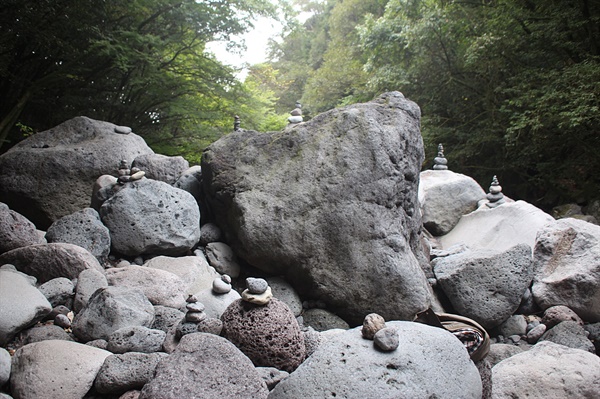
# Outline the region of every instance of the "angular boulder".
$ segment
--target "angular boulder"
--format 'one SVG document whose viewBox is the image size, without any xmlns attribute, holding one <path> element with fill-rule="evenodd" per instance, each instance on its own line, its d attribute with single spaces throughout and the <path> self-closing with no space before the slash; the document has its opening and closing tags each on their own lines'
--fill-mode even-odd
<svg viewBox="0 0 600 399">
<path fill-rule="evenodd" d="M 420 126 L 420 108 L 397 91 L 385 94 L 370 102 L 332 110 L 317 116 L 308 122 L 291 126 L 281 132 L 260 133 L 251 131 L 239 131 L 226 135 L 205 150 L 202 160 L 203 185 L 207 202 L 228 242 L 239 256 L 257 268 L 286 277 L 302 295 L 325 301 L 330 309 L 354 324 L 359 324 L 367 313 L 377 312 L 388 319 L 412 319 L 416 313 L 428 308 L 432 295 L 421 267 L 427 264 L 420 241 L 421 223 L 417 194 L 420 167 L 424 157 Z"/>
<path fill-rule="evenodd" d="M 65 216 L 54 222 L 48 229 L 45 236 L 48 243 L 69 243 L 77 245 L 86 249 L 96 257 L 102 263 L 109 255 L 111 246 L 109 229 L 101 222 L 98 212 L 92 208 L 87 208 Z"/>
<path fill-rule="evenodd" d="M 6 269 L 0 269 L 0 346 L 4 346 L 20 331 L 42 319 L 52 310 L 52 306 L 46 298 L 31 282 L 23 273 Z"/>
<path fill-rule="evenodd" d="M 171 399 L 192 398 L 215 399 L 229 398 L 246 399 L 266 399 L 269 391 L 251 361 L 238 349 L 231 343 L 223 338 L 212 334 L 202 333 L 194 333 L 183 336 L 176 350 L 158 364 L 154 378 L 144 386 L 138 399 Z"/>
<path fill-rule="evenodd" d="M 533 398 L 600 398 L 600 358 L 588 352 L 553 343 L 548 341 L 544 341 L 537 344 L 529 350 L 510 357 L 495 365 L 492 370 L 493 385 L 492 390 L 492 399 L 510 399 L 523 397 L 523 395 Z"/>
<path fill-rule="evenodd" d="M 76 117 L 46 131 L 35 134 L 15 145 L 0 157 L 0 200 L 8 204 L 10 208 L 24 215 L 41 229 L 45 229 L 53 222 L 61 217 L 89 206 L 93 183 L 98 177 L 105 174 L 116 174 L 121 159 L 131 161 L 139 155 L 154 153 L 141 137 L 133 133 L 123 134 L 116 132 L 117 126 L 112 123 L 94 120 L 86 117 Z"/>
<path fill-rule="evenodd" d="M 103 203 L 100 209 L 101 220 L 109 229 L 113 249 L 124 255 L 135 256 L 144 254 L 181 255 L 186 253 L 198 242 L 200 235 L 200 212 L 197 204 L 192 195 L 185 191 L 171 186 L 163 182 L 145 178 L 127 184 L 115 194 Z"/>
<path fill-rule="evenodd" d="M 119 395 L 133 389 L 140 389 L 149 381 L 153 378 L 158 363 L 164 358 L 168 356 L 166 353 L 140 353 L 133 352 L 129 353 L 113 355 L 107 357 L 97 375 L 94 386 L 97 391 L 102 394 L 108 394 Z"/>
<path fill-rule="evenodd" d="M 375 348 L 373 341 L 362 338 L 361 326 L 329 337 L 294 373 L 279 383 L 269 395 L 269 399 L 318 398 L 330 397 L 347 398 L 466 398 L 480 399 L 482 395 L 482 383 L 478 370 L 470 359 L 465 348 L 453 334 L 445 330 L 418 323 L 398 321 L 385 323 L 398 331 L 399 345 L 397 349 L 391 352 L 384 352 Z"/>
<path fill-rule="evenodd" d="M 14 398 L 83 398 L 92 386 L 97 374 L 105 360 L 111 353 L 107 351 L 82 344 L 63 340 L 47 340 L 24 346 L 16 351 L 13 360 L 11 378 L 11 388 Z"/>
<path fill-rule="evenodd" d="M 485 328 L 490 329 L 499 325 L 513 314 L 519 306 L 523 294 L 533 279 L 533 262 L 531 254 L 531 248 L 525 244 L 520 244 L 506 251 L 497 251 L 489 249 L 482 249 L 469 251 L 445 257 L 437 258 L 432 262 L 437 281 L 457 312 L 462 315 L 475 320 Z"/>
<path fill-rule="evenodd" d="M 160 154 L 144 154 L 135 158 L 132 164 L 132 167 L 136 167 L 145 172 L 145 176 L 148 178 L 164 182 L 173 185 L 185 171 L 189 169 L 189 162 L 180 156 L 168 156 Z"/>
<path fill-rule="evenodd" d="M 534 248 L 537 233 L 543 226 L 555 220 L 548 214 L 525 201 L 510 202 L 491 209 L 485 206 L 469 214 L 463 216 L 455 227 L 447 234 L 438 239 L 445 250 L 456 244 L 465 244 L 472 249 L 481 248 L 489 248 L 499 250 L 506 250 L 518 244 L 524 243 Z"/>
<path fill-rule="evenodd" d="M 595 322 L 600 321 L 600 226 L 572 218 L 565 218 L 546 225 L 539 233 L 534 250 L 534 265 L 536 273 L 532 290 L 535 301 L 543 309 L 556 305 L 564 305 L 575 311 L 584 321 Z"/>
<path fill-rule="evenodd" d="M 93 269 L 103 273 L 103 268 L 99 263 L 95 256 L 87 250 L 77 245 L 65 243 L 51 243 L 45 244 L 32 245 L 15 249 L 0 255 L 0 264 L 12 264 L 20 271 L 37 279 L 38 283 L 42 284 L 55 278 L 62 277 L 70 279 L 74 279 L 83 271 L 89 269 Z"/>
<path fill-rule="evenodd" d="M 0 254 L 1 254 L 14 249 L 31 245 L 40 244 L 44 243 L 44 241 L 37 232 L 35 225 L 22 215 L 6 207 L 0 207 Z"/>
<path fill-rule="evenodd" d="M 465 175 L 446 170 L 427 170 L 420 173 L 419 196 L 419 202 L 421 207 L 424 227 L 433 235 L 438 236 L 446 234 L 454 228 L 462 216 L 475 210 L 479 201 L 486 198 L 486 194 L 479 184 L 473 179 Z"/>
</svg>

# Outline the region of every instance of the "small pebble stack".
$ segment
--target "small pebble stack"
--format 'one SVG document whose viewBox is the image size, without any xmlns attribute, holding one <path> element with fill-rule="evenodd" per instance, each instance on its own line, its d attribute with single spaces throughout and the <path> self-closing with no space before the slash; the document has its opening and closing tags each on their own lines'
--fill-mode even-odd
<svg viewBox="0 0 600 399">
<path fill-rule="evenodd" d="M 448 164 L 448 162 L 444 155 L 442 143 L 438 144 L 438 152 L 437 157 L 434 158 L 434 162 L 433 169 L 436 170 L 448 170 L 447 162 Z"/>
<path fill-rule="evenodd" d="M 490 208 L 494 208 L 504 203 L 505 203 L 504 196 L 502 192 L 502 188 L 499 183 L 497 178 L 494 174 L 491 184 L 489 188 L 489 192 L 486 196 L 489 202 L 485 204 Z"/>
<path fill-rule="evenodd" d="M 302 122 L 303 120 L 301 107 L 301 103 L 297 101 L 295 105 L 296 107 L 295 109 L 291 111 L 291 115 L 288 119 L 289 124 L 296 124 Z"/>
<path fill-rule="evenodd" d="M 225 294 L 230 292 L 232 288 L 231 283 L 231 278 L 229 275 L 225 274 L 220 277 L 213 280 L 212 286 L 212 290 L 214 294 L 220 295 Z"/>
<path fill-rule="evenodd" d="M 375 313 L 371 313 L 366 316 L 363 322 L 363 326 L 361 331 L 363 338 L 373 340 L 375 347 L 384 352 L 390 352 L 396 350 L 399 345 L 399 339 L 397 330 L 394 328 L 386 327 L 385 321 L 383 317 Z"/>
<path fill-rule="evenodd" d="M 183 336 L 187 334 L 193 333 L 198 331 L 198 324 L 207 318 L 207 316 L 204 312 L 205 307 L 202 303 L 198 302 L 197 298 L 193 295 L 189 295 L 186 301 L 186 311 L 184 319 L 180 322 L 176 329 L 176 336 L 179 340 Z"/>
<path fill-rule="evenodd" d="M 235 115 L 234 118 L 234 131 L 239 131 L 240 129 L 241 121 L 239 116 L 237 115 Z"/>
<path fill-rule="evenodd" d="M 272 297 L 272 293 L 271 289 L 268 285 L 267 281 L 261 278 L 254 278 L 250 277 L 246 279 L 247 289 L 242 292 L 241 296 L 244 301 L 255 304 L 260 305 L 264 305 L 268 304 Z"/>
<path fill-rule="evenodd" d="M 122 160 L 119 167 L 118 172 L 119 176 L 117 182 L 122 185 L 128 182 L 139 180 L 145 176 L 145 172 L 136 167 L 129 168 L 127 160 Z"/>
</svg>

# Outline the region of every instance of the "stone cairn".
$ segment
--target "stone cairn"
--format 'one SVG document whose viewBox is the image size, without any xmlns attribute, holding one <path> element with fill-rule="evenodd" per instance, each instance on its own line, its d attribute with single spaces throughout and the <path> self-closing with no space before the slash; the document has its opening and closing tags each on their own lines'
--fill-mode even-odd
<svg viewBox="0 0 600 399">
<path fill-rule="evenodd" d="M 387 327 L 384 318 L 378 314 L 372 313 L 365 317 L 361 331 L 363 338 L 374 341 L 374 344 L 376 348 L 384 352 L 390 352 L 396 350 L 399 345 L 399 339 L 397 330 L 395 328 Z"/>
<path fill-rule="evenodd" d="M 178 325 L 176 329 L 176 338 L 178 339 L 187 334 L 198 332 L 203 332 L 218 335 L 221 333 L 223 327 L 221 320 L 214 318 L 209 318 L 205 312 L 205 306 L 197 300 L 197 298 L 193 295 L 189 295 L 186 301 L 186 312 L 183 320 Z"/>
<path fill-rule="evenodd" d="M 291 111 L 291 115 L 288 119 L 289 124 L 295 124 L 299 123 L 303 121 L 301 106 L 301 104 L 298 100 L 295 105 L 295 109 Z"/>
<path fill-rule="evenodd" d="M 504 196 L 502 192 L 502 188 L 498 181 L 497 176 L 494 175 L 491 184 L 489 188 L 489 192 L 486 197 L 489 202 L 485 204 L 490 208 L 494 208 L 506 202 L 505 201 Z"/>
<path fill-rule="evenodd" d="M 268 285 L 267 281 L 261 278 L 254 278 L 250 277 L 246 279 L 247 289 L 244 290 L 241 295 L 243 301 L 259 305 L 265 305 L 269 303 L 273 296 L 271 288 Z"/>
<path fill-rule="evenodd" d="M 437 157 L 434 158 L 434 162 L 433 169 L 436 170 L 448 170 L 447 161 L 447 160 L 444 156 L 443 150 L 443 146 L 440 142 L 440 144 L 438 144 L 438 152 Z"/>
<path fill-rule="evenodd" d="M 239 131 L 240 129 L 240 123 L 241 125 L 240 117 L 237 115 L 235 115 L 234 118 L 234 131 Z"/>
<path fill-rule="evenodd" d="M 119 184 L 123 185 L 127 182 L 130 182 L 142 179 L 145 175 L 145 172 L 136 167 L 130 168 L 126 160 L 121 160 L 118 171 L 119 176 L 117 180 Z"/>
<path fill-rule="evenodd" d="M 214 279 L 212 285 L 212 291 L 214 294 L 219 295 L 226 294 L 230 292 L 232 288 L 231 283 L 231 278 L 229 275 L 225 274 L 221 276 Z"/>
</svg>

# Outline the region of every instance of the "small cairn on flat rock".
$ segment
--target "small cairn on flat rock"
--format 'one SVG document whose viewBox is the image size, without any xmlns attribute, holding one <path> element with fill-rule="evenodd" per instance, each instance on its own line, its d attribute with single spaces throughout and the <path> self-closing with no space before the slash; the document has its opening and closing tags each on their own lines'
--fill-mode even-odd
<svg viewBox="0 0 600 399">
<path fill-rule="evenodd" d="M 436 170 L 448 170 L 447 162 L 448 164 L 448 162 L 444 155 L 443 145 L 440 142 L 438 145 L 438 153 L 436 157 L 434 158 L 434 162 L 433 169 Z"/>
<path fill-rule="evenodd" d="M 301 104 L 298 100 L 295 104 L 296 108 L 290 112 L 291 116 L 287 119 L 290 124 L 295 124 L 299 123 L 303 121 L 301 106 Z"/>
<path fill-rule="evenodd" d="M 240 129 L 241 121 L 239 116 L 237 115 L 235 115 L 234 118 L 234 131 L 239 131 Z"/>
<path fill-rule="evenodd" d="M 212 285 L 212 289 L 213 293 L 218 295 L 225 294 L 226 294 L 230 292 L 232 288 L 231 283 L 231 278 L 229 275 L 225 274 L 219 277 L 214 279 Z"/>
<path fill-rule="evenodd" d="M 502 188 L 498 181 L 497 176 L 494 175 L 491 184 L 489 188 L 489 192 L 486 196 L 489 202 L 485 204 L 490 208 L 494 208 L 506 202 L 505 201 L 504 196 L 502 192 Z"/>
<path fill-rule="evenodd" d="M 383 317 L 375 313 L 371 313 L 365 317 L 361 331 L 363 338 L 373 340 L 375 347 L 384 352 L 390 352 L 396 350 L 399 345 L 399 339 L 397 330 L 394 328 L 386 327 L 385 321 Z"/>
<path fill-rule="evenodd" d="M 197 332 L 199 323 L 207 318 L 204 305 L 198 301 L 194 295 L 189 295 L 186 301 L 186 312 L 184 317 L 179 324 L 176 329 L 176 338 L 180 339 L 184 335 L 192 333 Z"/>
<path fill-rule="evenodd" d="M 130 182 L 142 179 L 145 175 L 145 172 L 136 167 L 130 168 L 126 160 L 122 160 L 119 167 L 118 172 L 119 176 L 117 182 L 122 185 L 126 183 L 126 182 Z"/>
<path fill-rule="evenodd" d="M 268 285 L 267 281 L 261 278 L 254 278 L 250 277 L 246 279 L 247 289 L 244 290 L 241 295 L 242 299 L 247 302 L 259 305 L 266 305 L 271 299 L 273 297 L 271 289 Z"/>
</svg>

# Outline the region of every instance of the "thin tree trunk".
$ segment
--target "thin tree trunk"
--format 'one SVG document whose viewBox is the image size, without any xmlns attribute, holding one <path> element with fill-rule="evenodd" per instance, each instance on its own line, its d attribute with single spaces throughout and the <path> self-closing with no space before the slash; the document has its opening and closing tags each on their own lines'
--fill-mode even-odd
<svg viewBox="0 0 600 399">
<path fill-rule="evenodd" d="M 8 113 L 0 122 L 0 149 L 5 143 L 7 138 L 10 131 L 14 126 L 21 114 L 29 100 L 31 96 L 31 92 L 28 88 L 21 96 L 17 102 Z"/>
</svg>

